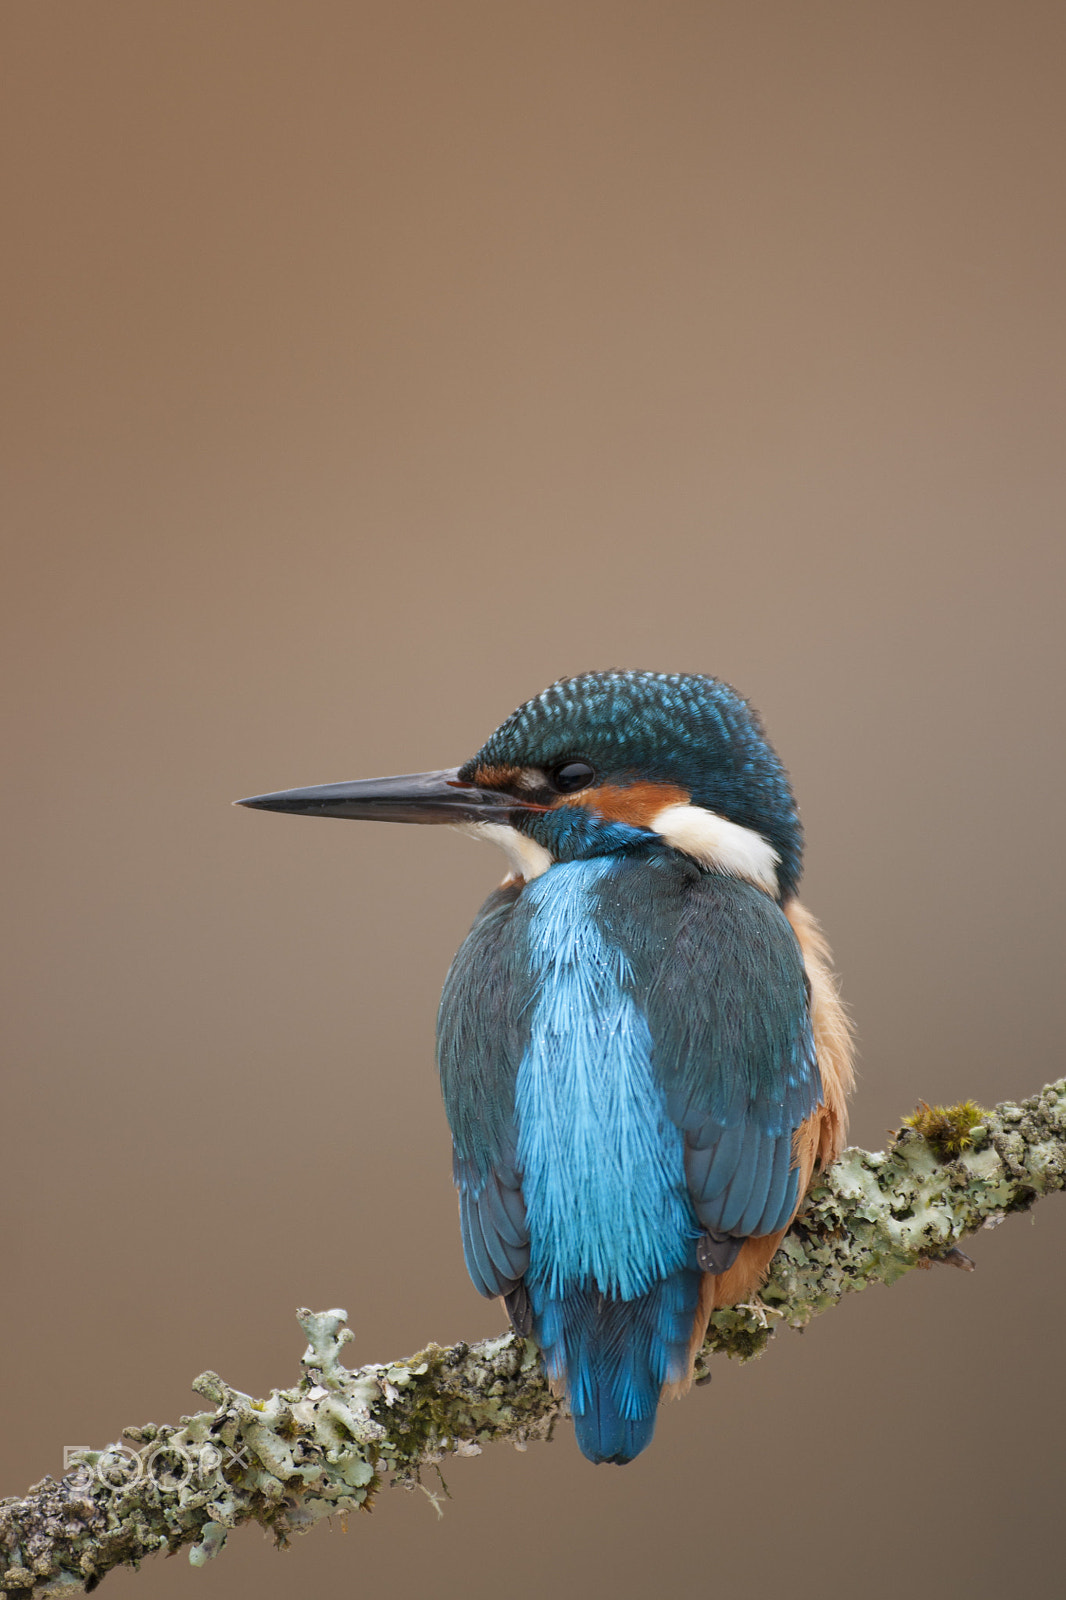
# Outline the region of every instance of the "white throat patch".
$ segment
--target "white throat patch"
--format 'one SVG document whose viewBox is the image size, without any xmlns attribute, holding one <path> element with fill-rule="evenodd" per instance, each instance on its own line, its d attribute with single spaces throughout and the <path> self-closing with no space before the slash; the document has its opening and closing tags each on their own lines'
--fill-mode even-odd
<svg viewBox="0 0 1066 1600">
<path fill-rule="evenodd" d="M 715 871 L 746 879 L 773 896 L 779 892 L 776 869 L 780 856 L 761 835 L 702 807 L 686 804 L 674 804 L 664 808 L 651 819 L 650 826 L 670 845 Z"/>
<path fill-rule="evenodd" d="M 487 840 L 503 850 L 513 874 L 527 881 L 537 878 L 553 864 L 553 858 L 545 848 L 531 838 L 506 823 L 470 822 L 451 825 L 455 831 L 473 838 Z"/>
</svg>

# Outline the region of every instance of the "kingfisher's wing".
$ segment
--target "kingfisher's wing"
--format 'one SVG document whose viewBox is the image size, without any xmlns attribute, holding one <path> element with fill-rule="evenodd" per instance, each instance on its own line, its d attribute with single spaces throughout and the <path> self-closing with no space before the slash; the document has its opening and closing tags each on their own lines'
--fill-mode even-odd
<svg viewBox="0 0 1066 1600">
<path fill-rule="evenodd" d="M 788 1224 L 798 1201 L 798 1176 L 793 1163 L 793 1135 L 821 1101 L 822 1091 L 810 1019 L 808 987 L 801 952 L 790 924 L 774 900 L 743 880 L 688 870 L 674 862 L 653 861 L 615 877 L 613 907 L 605 905 L 605 922 L 616 922 L 619 941 L 629 954 L 635 998 L 646 1016 L 653 1040 L 653 1067 L 665 1094 L 667 1115 L 683 1131 L 686 1180 L 697 1219 L 711 1236 L 709 1267 L 723 1271 L 736 1253 L 729 1242 L 774 1232 Z M 723 1241 L 717 1257 L 712 1243 Z"/>
<path fill-rule="evenodd" d="M 786 1224 L 798 1203 L 798 1175 L 793 1166 L 793 1135 L 822 1099 L 802 957 L 791 926 L 773 899 L 744 881 L 707 873 L 666 852 L 620 861 L 603 879 L 592 910 L 606 940 L 624 959 L 624 985 L 649 1025 L 654 1073 L 663 1091 L 667 1117 L 683 1133 L 685 1176 L 696 1219 L 710 1236 L 703 1265 L 720 1272 L 730 1264 L 742 1238 L 773 1233 Z M 529 1238 L 516 1158 L 515 1089 L 536 996 L 528 958 L 520 885 L 491 895 L 453 964 L 443 993 L 438 1028 L 438 1052 L 445 1105 L 452 1130 L 464 1252 L 472 1281 L 486 1296 L 514 1296 L 529 1266 Z"/>
<path fill-rule="evenodd" d="M 455 1180 L 459 1193 L 461 1230 L 466 1266 L 477 1289 L 488 1297 L 513 1295 L 529 1265 L 529 1242 L 524 1201 L 516 1168 L 515 1082 L 527 1041 L 532 982 L 519 959 L 520 942 L 512 922 L 521 884 L 498 889 L 486 902 L 453 963 L 445 983 L 438 1020 L 438 1056 L 445 1107 L 453 1135 Z"/>
</svg>

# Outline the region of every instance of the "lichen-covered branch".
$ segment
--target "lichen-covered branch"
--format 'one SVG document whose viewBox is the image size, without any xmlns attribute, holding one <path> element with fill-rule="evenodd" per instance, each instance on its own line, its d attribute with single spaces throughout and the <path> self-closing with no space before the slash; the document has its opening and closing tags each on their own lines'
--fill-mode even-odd
<svg viewBox="0 0 1066 1600">
<path fill-rule="evenodd" d="M 487 1442 L 508 1441 L 518 1447 L 549 1436 L 563 1405 L 545 1386 L 534 1345 L 509 1335 L 471 1345 L 430 1346 L 408 1359 L 350 1370 L 340 1363 L 342 1349 L 353 1337 L 340 1311 L 298 1313 L 309 1342 L 298 1383 L 255 1400 L 207 1372 L 193 1386 L 213 1407 L 175 1425 L 126 1428 L 123 1444 L 83 1453 L 75 1470 L 58 1482 L 47 1477 L 24 1497 L 0 1501 L 0 1593 L 32 1597 L 92 1590 L 109 1569 L 187 1545 L 194 1565 L 217 1555 L 231 1529 L 253 1519 L 284 1542 L 324 1517 L 366 1510 L 385 1483 L 421 1484 L 421 1473 L 453 1454 L 477 1454 Z M 761 1353 L 778 1322 L 801 1327 L 851 1290 L 894 1279 L 935 1259 L 958 1258 L 957 1241 L 1066 1184 L 1066 1078 L 1029 1100 L 983 1113 L 971 1106 L 919 1110 L 885 1153 L 848 1149 L 811 1192 L 776 1258 L 759 1301 L 715 1314 L 699 1366 L 721 1351 L 744 1360 Z"/>
</svg>

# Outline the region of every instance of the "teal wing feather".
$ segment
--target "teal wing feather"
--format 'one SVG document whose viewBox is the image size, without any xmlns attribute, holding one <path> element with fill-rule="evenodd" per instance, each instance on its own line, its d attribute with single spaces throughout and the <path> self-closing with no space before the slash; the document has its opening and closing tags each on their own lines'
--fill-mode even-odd
<svg viewBox="0 0 1066 1600">
<path fill-rule="evenodd" d="M 801 952 L 789 922 L 774 899 L 744 880 L 702 872 L 672 853 L 652 856 L 606 879 L 601 890 L 603 927 L 628 955 L 634 989 L 651 1029 L 654 1071 L 665 1095 L 668 1117 L 684 1132 L 686 1178 L 694 1210 L 702 1227 L 724 1244 L 713 1269 L 724 1270 L 744 1237 L 772 1234 L 787 1223 L 797 1204 L 798 1177 L 793 1164 L 793 1134 L 820 1103 L 822 1091 L 811 1025 L 808 988 Z"/>
<path fill-rule="evenodd" d="M 455 1182 L 459 1191 L 461 1232 L 467 1269 L 478 1291 L 489 1297 L 512 1295 L 520 1284 L 529 1265 L 529 1238 L 519 1175 L 516 1169 L 515 1081 L 528 1038 L 528 977 L 524 983 L 519 960 L 521 916 L 518 885 L 498 889 L 486 902 L 451 967 L 444 987 L 438 1021 L 438 1057 L 444 1102 L 453 1137 Z"/>
</svg>

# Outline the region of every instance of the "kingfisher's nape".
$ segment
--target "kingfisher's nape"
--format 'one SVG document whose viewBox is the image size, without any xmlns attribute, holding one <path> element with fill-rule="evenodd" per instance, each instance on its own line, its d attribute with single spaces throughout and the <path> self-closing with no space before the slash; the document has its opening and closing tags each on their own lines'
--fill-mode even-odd
<svg viewBox="0 0 1066 1600">
<path fill-rule="evenodd" d="M 464 1254 L 473 1283 L 486 1296 L 502 1296 L 516 1332 L 536 1338 L 551 1382 L 566 1391 L 581 1451 L 592 1461 L 628 1462 L 650 1442 L 660 1398 L 687 1388 L 712 1310 L 746 1300 L 757 1288 L 813 1176 L 844 1144 L 846 1095 L 852 1082 L 850 1036 L 818 927 L 796 897 L 803 839 L 789 780 L 752 709 L 729 685 L 702 675 L 627 672 L 590 673 L 559 681 L 515 711 L 466 764 L 454 769 L 266 794 L 240 803 L 263 809 L 365 819 L 443 823 L 501 845 L 512 870 L 481 910 L 446 979 L 438 1020 L 438 1060 L 453 1146 Z"/>
</svg>

